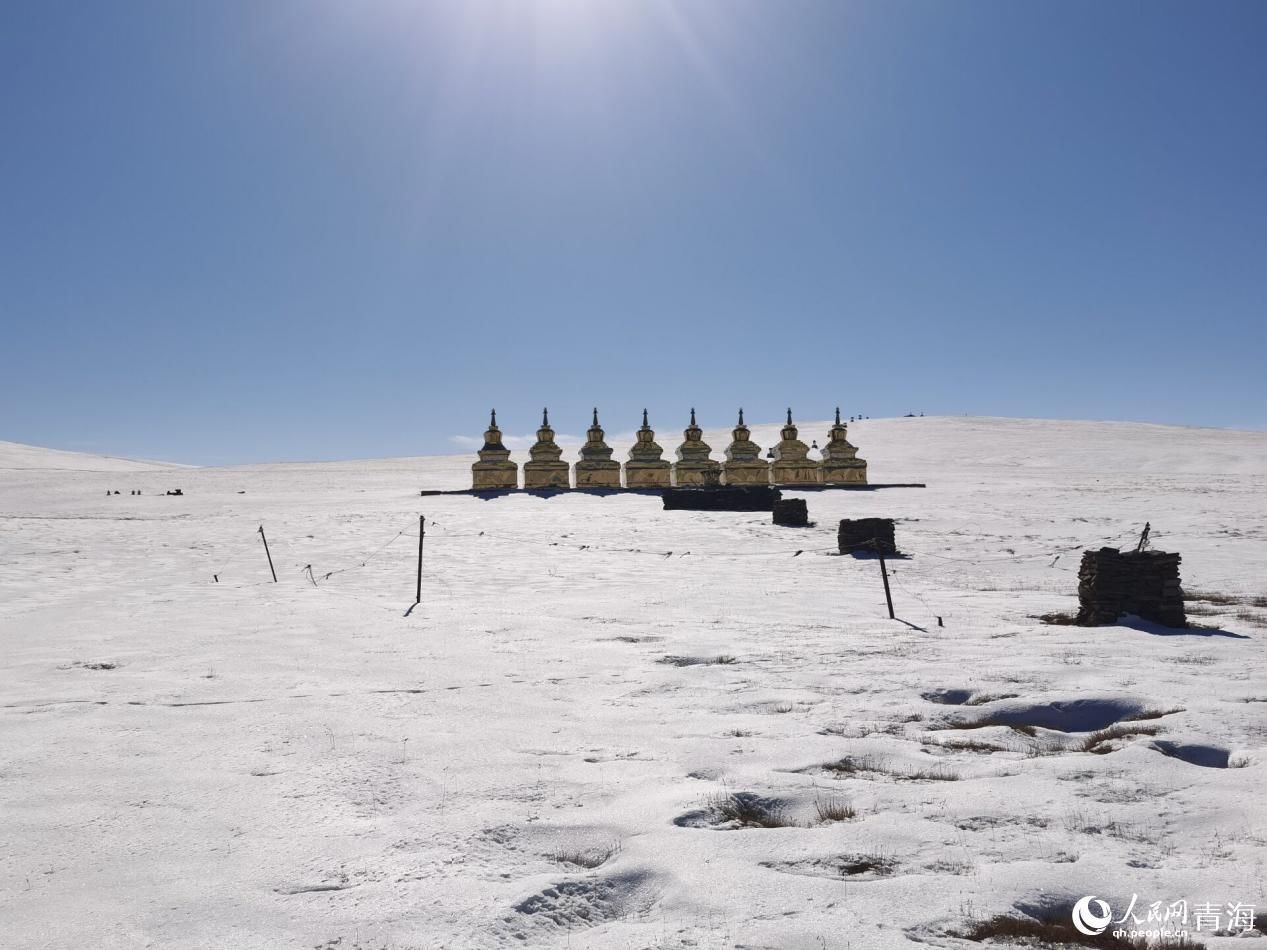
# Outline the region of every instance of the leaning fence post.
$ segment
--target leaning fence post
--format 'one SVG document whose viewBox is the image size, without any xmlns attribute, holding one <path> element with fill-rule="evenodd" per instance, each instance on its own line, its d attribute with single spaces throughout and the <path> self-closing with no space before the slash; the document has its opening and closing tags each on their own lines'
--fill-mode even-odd
<svg viewBox="0 0 1267 950">
<path fill-rule="evenodd" d="M 416 596 L 415 605 L 421 602 L 421 584 L 422 574 L 423 546 L 425 535 L 425 516 L 419 515 L 419 538 L 417 567 L 416 588 Z"/>
<path fill-rule="evenodd" d="M 258 531 L 261 536 L 264 546 L 270 569 L 274 583 L 277 583 L 277 579 L 266 537 L 262 525 L 260 525 Z"/>
<path fill-rule="evenodd" d="M 876 542 L 876 549 L 879 555 L 879 559 L 885 595 L 890 619 L 896 619 L 893 606 L 886 565 L 883 553 L 883 542 Z"/>
</svg>

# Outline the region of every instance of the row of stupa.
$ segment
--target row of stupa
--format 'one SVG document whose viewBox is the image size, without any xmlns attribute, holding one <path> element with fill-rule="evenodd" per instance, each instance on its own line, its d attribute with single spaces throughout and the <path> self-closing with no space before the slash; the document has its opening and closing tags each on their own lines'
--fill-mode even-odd
<svg viewBox="0 0 1267 950">
<path fill-rule="evenodd" d="M 703 439 L 692 408 L 689 426 L 684 431 L 684 440 L 676 451 L 676 462 L 665 461 L 644 409 L 642 425 L 624 463 L 624 485 L 621 478 L 621 463 L 613 459 L 595 408 L 585 444 L 579 449 L 579 460 L 572 466 L 563 461 L 545 410 L 535 443 L 529 450 L 530 460 L 523 465 L 525 489 L 570 488 L 656 488 L 731 485 L 811 486 L 816 485 L 865 485 L 867 465 L 850 443 L 838 409 L 819 460 L 809 458 L 809 448 L 800 439 L 789 408 L 779 443 L 771 449 L 769 463 L 761 455 L 761 448 L 752 441 L 741 410 L 723 463 L 710 458 L 711 448 Z M 474 490 L 517 489 L 518 467 L 503 444 L 494 409 L 477 462 L 471 466 Z M 570 482 L 571 470 L 575 477 L 574 487 Z"/>
</svg>

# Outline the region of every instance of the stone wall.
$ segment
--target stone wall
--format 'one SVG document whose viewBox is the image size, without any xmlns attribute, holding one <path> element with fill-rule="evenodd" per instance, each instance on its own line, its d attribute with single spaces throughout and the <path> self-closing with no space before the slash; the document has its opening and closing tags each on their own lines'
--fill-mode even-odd
<svg viewBox="0 0 1267 950">
<path fill-rule="evenodd" d="M 1171 627 L 1187 627 L 1179 572 L 1180 554 L 1156 551 L 1124 552 L 1108 547 L 1084 552 L 1079 575 L 1079 624 L 1092 626 L 1114 624 L 1123 614 L 1131 614 Z"/>
<path fill-rule="evenodd" d="M 782 526 L 803 527 L 808 527 L 808 515 L 807 504 L 804 499 L 787 499 L 774 502 L 773 510 L 773 524 Z"/>
<path fill-rule="evenodd" d="M 882 518 L 840 520 L 838 532 L 838 545 L 840 554 L 849 554 L 868 551 L 896 555 L 894 519 Z"/>
<path fill-rule="evenodd" d="M 677 510 L 770 511 L 781 498 L 781 492 L 774 488 L 753 486 L 748 487 L 694 488 L 670 488 L 663 492 L 663 510 Z"/>
</svg>

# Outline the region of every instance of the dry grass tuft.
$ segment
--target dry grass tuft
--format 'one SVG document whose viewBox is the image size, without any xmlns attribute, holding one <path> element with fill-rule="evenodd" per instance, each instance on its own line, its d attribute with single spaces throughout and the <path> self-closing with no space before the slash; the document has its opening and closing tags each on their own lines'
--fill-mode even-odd
<svg viewBox="0 0 1267 950">
<path fill-rule="evenodd" d="M 950 739 L 942 742 L 929 741 L 924 744 L 938 748 L 958 752 L 968 752 L 984 754 L 991 754 L 997 752 L 1011 751 L 1003 746 L 972 739 Z"/>
<path fill-rule="evenodd" d="M 958 781 L 962 777 L 943 766 L 938 765 L 928 768 L 924 768 L 902 773 L 895 773 L 894 777 L 900 780 L 915 781 Z"/>
<path fill-rule="evenodd" d="M 733 822 L 743 827 L 768 828 L 795 827 L 797 822 L 788 815 L 786 808 L 779 802 L 763 798 L 752 793 L 740 792 L 718 795 L 708 799 L 707 808 L 719 823 Z"/>
<path fill-rule="evenodd" d="M 856 810 L 845 799 L 834 796 L 825 798 L 819 797 L 815 799 L 815 809 L 820 823 L 826 823 L 850 820 L 856 817 Z"/>
<path fill-rule="evenodd" d="M 827 725 L 819 730 L 819 734 L 853 738 L 863 738 L 869 735 L 876 734 L 900 736 L 906 733 L 905 723 L 899 722 L 866 722 L 855 726 L 844 724 Z"/>
<path fill-rule="evenodd" d="M 1185 604 L 1185 613 L 1189 616 L 1211 616 L 1220 615 L 1223 611 L 1215 607 L 1210 606 L 1197 602 Z"/>
<path fill-rule="evenodd" d="M 879 758 L 869 755 L 849 756 L 824 764 L 821 768 L 839 777 L 881 775 L 886 775 L 898 781 L 956 781 L 962 777 L 941 765 L 905 771 L 891 768 L 887 759 Z"/>
<path fill-rule="evenodd" d="M 1035 617 L 1042 623 L 1052 625 L 1076 625 L 1077 621 L 1076 615 L 1067 613 L 1057 612 L 1052 612 Z"/>
<path fill-rule="evenodd" d="M 891 875 L 897 868 L 897 862 L 890 856 L 877 852 L 870 852 L 849 857 L 842 859 L 839 868 L 841 875 L 847 877 L 867 874 L 878 877 Z"/>
<path fill-rule="evenodd" d="M 1083 741 L 1080 747 L 1080 751 L 1098 754 L 1105 754 L 1113 750 L 1106 744 L 1114 740 L 1131 736 L 1142 735 L 1153 736 L 1164 730 L 1160 727 L 1155 725 L 1134 725 L 1126 723 L 1119 723 L 1090 734 Z"/>
<path fill-rule="evenodd" d="M 620 843 L 614 843 L 606 846 L 593 848 L 561 850 L 554 853 L 552 857 L 556 863 L 576 866 L 588 869 L 594 869 L 606 863 L 612 856 L 620 851 Z"/>
<path fill-rule="evenodd" d="M 861 756 L 845 756 L 838 760 L 823 765 L 824 769 L 838 775 L 860 775 L 872 773 L 887 773 L 887 761 L 870 755 Z"/>
<path fill-rule="evenodd" d="M 1215 664 L 1216 660 L 1213 656 L 1202 654 L 1193 654 L 1189 655 L 1185 654 L 1171 658 L 1170 662 L 1182 665 L 1197 665 L 1202 666 Z"/>
<path fill-rule="evenodd" d="M 1244 599 L 1235 595 L 1222 592 L 1202 591 L 1192 590 L 1194 591 L 1183 590 L 1183 597 L 1185 604 L 1192 602 L 1200 602 L 1225 606 L 1232 606 L 1242 603 Z"/>
<path fill-rule="evenodd" d="M 737 662 L 736 656 L 728 655 L 720 655 L 713 657 L 667 655 L 656 662 L 663 664 L 681 667 L 704 665 L 731 665 Z"/>
<path fill-rule="evenodd" d="M 1017 698 L 1017 693 L 973 693 L 962 705 L 966 707 L 978 706 L 1001 700 Z"/>
<path fill-rule="evenodd" d="M 1163 709 L 1151 707 L 1134 714 L 1124 717 L 1122 722 L 1132 722 L 1154 720 L 1162 718 L 1165 716 L 1179 713 L 1184 711 L 1184 707 L 1174 707 L 1167 709 Z"/>
</svg>

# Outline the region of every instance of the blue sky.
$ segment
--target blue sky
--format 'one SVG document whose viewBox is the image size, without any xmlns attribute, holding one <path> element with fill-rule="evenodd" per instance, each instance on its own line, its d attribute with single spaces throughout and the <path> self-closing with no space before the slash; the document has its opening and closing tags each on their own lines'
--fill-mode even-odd
<svg viewBox="0 0 1267 950">
<path fill-rule="evenodd" d="M 611 430 L 631 430 L 645 404 L 662 431 L 678 430 L 692 404 L 708 425 L 728 424 L 741 404 L 752 421 L 775 421 L 788 404 L 803 418 L 826 418 L 835 405 L 876 417 L 913 412 L 1122 419 L 1261 428 L 1267 425 L 1267 3 L 761 0 L 454 0 L 442 3 L 309 0 L 97 3 L 9 0 L 0 5 L 0 438 L 81 450 L 205 463 L 426 454 L 455 450 L 453 435 L 478 435 L 494 405 L 507 432 L 530 432 L 546 403 L 558 430 L 582 432 L 594 404 Z"/>
</svg>

